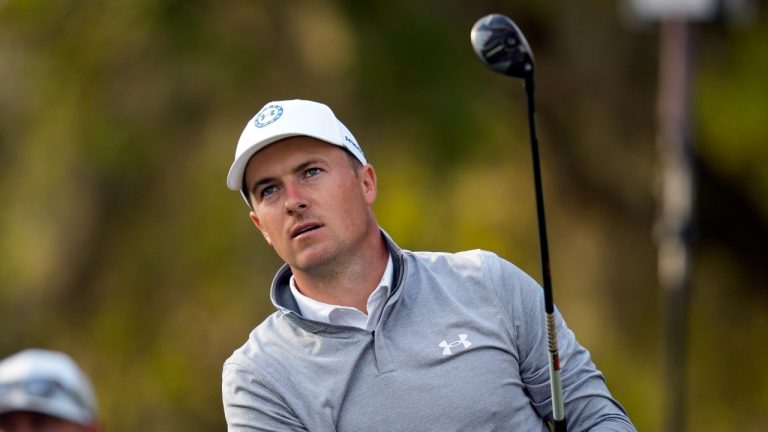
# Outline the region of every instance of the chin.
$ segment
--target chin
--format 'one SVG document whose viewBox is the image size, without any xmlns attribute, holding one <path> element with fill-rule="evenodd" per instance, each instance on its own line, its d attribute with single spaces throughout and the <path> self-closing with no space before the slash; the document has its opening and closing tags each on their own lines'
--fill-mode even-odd
<svg viewBox="0 0 768 432">
<path fill-rule="evenodd" d="M 320 270 L 329 264 L 334 262 L 335 256 L 332 251 L 326 250 L 315 250 L 311 251 L 306 251 L 294 257 L 293 263 L 291 267 L 302 271 L 310 273 L 314 270 Z"/>
</svg>

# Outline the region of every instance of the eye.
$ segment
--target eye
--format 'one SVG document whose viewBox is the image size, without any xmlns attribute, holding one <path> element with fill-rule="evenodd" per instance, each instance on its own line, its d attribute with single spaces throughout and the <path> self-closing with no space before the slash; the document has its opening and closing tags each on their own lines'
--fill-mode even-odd
<svg viewBox="0 0 768 432">
<path fill-rule="evenodd" d="M 312 167 L 314 168 L 310 168 L 305 171 L 305 177 L 313 177 L 317 175 L 321 172 L 321 169 L 316 167 Z"/>
<path fill-rule="evenodd" d="M 277 186 L 273 185 L 269 185 L 265 187 L 260 190 L 259 195 L 262 199 L 270 195 L 275 192 L 276 192 L 277 188 Z"/>
</svg>

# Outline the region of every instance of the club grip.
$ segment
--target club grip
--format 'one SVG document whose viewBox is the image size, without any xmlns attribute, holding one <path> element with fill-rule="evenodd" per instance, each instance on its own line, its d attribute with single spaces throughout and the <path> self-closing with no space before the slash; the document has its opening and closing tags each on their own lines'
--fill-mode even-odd
<svg viewBox="0 0 768 432">
<path fill-rule="evenodd" d="M 567 432 L 567 428 L 565 418 L 561 419 L 563 420 L 554 420 L 552 424 L 553 425 L 552 430 L 554 432 Z"/>
</svg>

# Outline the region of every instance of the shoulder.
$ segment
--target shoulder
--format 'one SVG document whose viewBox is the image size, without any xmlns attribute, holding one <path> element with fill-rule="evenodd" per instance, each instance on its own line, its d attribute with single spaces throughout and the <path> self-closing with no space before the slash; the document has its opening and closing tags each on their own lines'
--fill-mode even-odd
<svg viewBox="0 0 768 432">
<path fill-rule="evenodd" d="M 497 255 L 491 252 L 479 249 L 454 252 L 417 251 L 415 252 L 405 251 L 405 256 L 415 261 L 419 264 L 434 267 L 444 266 L 458 269 L 467 268 L 477 268 L 487 264 L 490 261 L 500 259 Z"/>
<path fill-rule="evenodd" d="M 521 297 L 537 297 L 542 293 L 539 284 L 531 277 L 521 269 L 509 261 L 490 251 L 477 249 L 452 253 L 423 251 L 417 252 L 406 252 L 405 257 L 408 268 L 408 273 L 411 280 L 420 280 L 422 284 L 431 280 L 446 288 L 464 290 L 469 289 L 476 293 L 481 289 L 491 290 L 497 296 L 504 298 L 504 302 L 510 302 L 519 303 Z"/>
<path fill-rule="evenodd" d="M 280 318 L 279 313 L 274 313 L 252 331 L 247 341 L 230 355 L 223 365 L 221 379 L 222 400 L 226 419 L 230 430 L 236 429 L 235 425 L 261 425 L 270 430 L 287 430 L 284 421 L 295 421 L 295 415 L 287 401 L 284 383 L 288 381 L 286 375 L 280 371 L 278 358 L 285 358 L 285 353 L 279 354 L 271 345 L 270 339 L 279 339 L 279 335 L 269 338 L 270 330 Z"/>
<path fill-rule="evenodd" d="M 489 251 L 477 249 L 451 253 L 447 252 L 433 252 L 429 251 L 409 252 L 405 254 L 406 260 L 410 260 L 415 267 L 435 271 L 445 271 L 465 276 L 470 276 L 474 274 L 488 276 L 493 274 L 504 273 L 511 275 L 526 275 L 523 271 L 510 262 Z"/>
<path fill-rule="evenodd" d="M 284 333 L 289 331 L 288 326 L 290 325 L 281 312 L 275 312 L 269 316 L 265 320 L 252 330 L 244 344 L 235 350 L 224 362 L 224 373 L 237 371 L 238 374 L 245 372 L 257 375 L 265 374 L 265 369 L 269 369 L 271 360 L 276 352 L 274 345 L 274 341 L 280 339 L 280 333 Z"/>
</svg>

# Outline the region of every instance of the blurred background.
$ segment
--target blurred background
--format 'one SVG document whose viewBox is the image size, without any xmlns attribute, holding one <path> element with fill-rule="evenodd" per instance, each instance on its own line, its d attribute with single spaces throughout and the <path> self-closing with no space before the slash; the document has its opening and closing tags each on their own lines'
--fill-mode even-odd
<svg viewBox="0 0 768 432">
<path fill-rule="evenodd" d="M 81 364 L 94 381 L 107 431 L 209 431 L 226 429 L 220 399 L 220 365 L 272 309 L 267 288 L 280 262 L 252 225 L 240 195 L 225 188 L 225 179 L 242 127 L 266 101 L 305 97 L 329 104 L 353 132 L 378 171 L 380 192 L 375 208 L 380 223 L 402 247 L 413 250 L 491 249 L 541 280 L 523 82 L 490 72 L 477 60 L 468 34 L 476 19 L 495 11 L 512 17 L 525 34 L 536 56 L 536 100 L 556 303 L 641 431 L 661 430 L 665 421 L 664 294 L 657 277 L 654 226 L 658 211 L 659 156 L 656 147 L 659 25 L 630 18 L 623 1 L 292 1 L 288 2 L 187 0 L 81 1 L 3 0 L 0 9 L 0 357 L 31 346 L 65 350 Z M 768 423 L 768 369 L 764 368 L 768 327 L 768 145 L 768 15 L 762 2 L 738 20 L 716 19 L 691 25 L 691 156 L 697 183 L 686 329 L 680 343 L 689 352 L 683 361 L 685 407 L 680 412 L 688 431 L 762 431 Z"/>
</svg>

